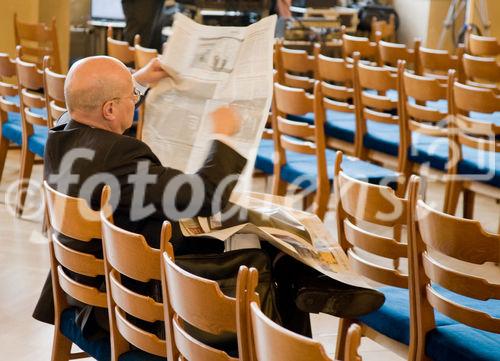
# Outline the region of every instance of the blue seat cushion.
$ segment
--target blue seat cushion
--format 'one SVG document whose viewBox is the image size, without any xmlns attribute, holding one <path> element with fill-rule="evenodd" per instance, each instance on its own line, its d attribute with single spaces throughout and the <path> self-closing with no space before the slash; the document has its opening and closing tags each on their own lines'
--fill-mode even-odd
<svg viewBox="0 0 500 361">
<path fill-rule="evenodd" d="M 267 174 L 273 174 L 274 164 L 273 160 L 274 152 L 274 143 L 272 139 L 262 139 L 259 145 L 256 158 L 255 164 L 255 168 Z"/>
<path fill-rule="evenodd" d="M 463 159 L 458 163 L 458 170 L 459 174 L 465 175 L 473 180 L 481 181 L 496 187 L 500 187 L 500 153 L 489 152 L 477 150 L 466 146 L 462 146 Z"/>
<path fill-rule="evenodd" d="M 447 137 L 439 137 L 429 136 L 415 132 L 412 136 L 412 147 L 408 152 L 409 159 L 413 162 L 420 164 L 426 164 L 435 169 L 442 171 L 446 171 L 446 164 L 448 161 L 448 146 L 449 142 Z"/>
<path fill-rule="evenodd" d="M 168 359 L 153 355 L 148 353 L 141 350 L 133 350 L 125 353 L 119 356 L 118 359 L 120 361 L 165 361 Z"/>
<path fill-rule="evenodd" d="M 493 361 L 500 360 L 500 334 L 491 333 L 486 331 L 479 330 L 462 324 L 454 324 L 439 327 L 429 332 L 426 337 L 426 354 L 434 361 L 446 361 L 450 360 L 457 361 Z"/>
<path fill-rule="evenodd" d="M 68 308 L 62 312 L 60 329 L 63 335 L 66 337 L 88 354 L 99 361 L 109 361 L 111 358 L 111 349 L 109 337 L 105 337 L 94 340 L 90 340 L 84 337 L 80 327 L 76 322 L 76 314 L 77 310 L 74 308 Z"/>
<path fill-rule="evenodd" d="M 367 123 L 367 132 L 364 137 L 364 146 L 369 149 L 378 151 L 393 156 L 398 156 L 399 144 L 399 126 L 395 124 L 380 123 L 368 120 Z"/>
<path fill-rule="evenodd" d="M 287 151 L 286 155 L 287 159 L 287 163 L 281 167 L 281 177 L 285 182 L 297 185 L 299 188 L 308 189 L 312 191 L 316 190 L 317 170 L 317 161 L 315 155 L 301 154 Z M 398 174 L 393 171 L 353 157 L 344 156 L 342 163 L 342 167 L 345 173 L 354 178 L 377 184 L 383 184 L 393 186 Z M 328 177 L 332 182 L 334 175 L 335 151 L 326 148 L 326 157 Z"/>
<path fill-rule="evenodd" d="M 329 110 L 326 111 L 325 132 L 326 136 L 352 143 L 354 143 L 355 131 L 356 129 L 355 114 Z M 287 118 L 291 120 L 300 121 L 310 124 L 314 123 L 314 113 L 308 113 L 302 116 L 288 115 Z"/>
<path fill-rule="evenodd" d="M 45 156 L 44 155 L 44 150 L 48 135 L 48 128 L 41 126 L 34 126 L 34 134 L 28 138 L 28 149 L 35 154 L 41 157 Z"/>
<path fill-rule="evenodd" d="M 8 118 L 6 122 L 2 126 L 2 136 L 10 141 L 19 145 L 23 144 L 22 143 L 22 128 L 21 121 L 19 113 L 14 113 L 11 112 L 7 113 Z"/>
</svg>

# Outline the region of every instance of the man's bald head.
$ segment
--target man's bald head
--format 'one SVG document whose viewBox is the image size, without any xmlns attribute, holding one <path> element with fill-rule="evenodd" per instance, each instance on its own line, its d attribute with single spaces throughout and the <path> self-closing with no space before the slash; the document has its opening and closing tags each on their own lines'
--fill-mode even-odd
<svg viewBox="0 0 500 361">
<path fill-rule="evenodd" d="M 126 93 L 131 91 L 128 90 L 132 82 L 132 78 L 130 73 L 123 63 L 116 59 L 105 56 L 95 56 L 83 59 L 73 64 L 67 75 L 64 92 L 67 106 L 70 114 L 75 112 L 87 114 L 97 113 L 105 102 L 114 98 L 122 97 Z"/>
</svg>

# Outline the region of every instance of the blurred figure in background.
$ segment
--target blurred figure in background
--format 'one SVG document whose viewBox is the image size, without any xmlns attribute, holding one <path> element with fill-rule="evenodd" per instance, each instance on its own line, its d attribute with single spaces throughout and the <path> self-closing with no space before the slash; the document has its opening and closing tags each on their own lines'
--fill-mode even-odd
<svg viewBox="0 0 500 361">
<path fill-rule="evenodd" d="M 161 31 L 162 29 L 162 21 L 161 21 L 165 0 L 122 0 L 122 6 L 126 21 L 126 26 L 124 30 L 124 36 L 126 41 L 133 45 L 134 36 L 138 33 L 141 37 L 141 45 L 145 47 L 157 49 L 161 53 L 162 39 Z"/>
</svg>

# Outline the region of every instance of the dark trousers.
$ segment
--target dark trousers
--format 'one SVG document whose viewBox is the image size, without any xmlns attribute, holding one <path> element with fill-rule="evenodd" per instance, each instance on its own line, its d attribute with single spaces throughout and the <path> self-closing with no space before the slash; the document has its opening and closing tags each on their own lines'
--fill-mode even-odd
<svg viewBox="0 0 500 361">
<path fill-rule="evenodd" d="M 126 26 L 124 30 L 124 34 L 125 40 L 129 42 L 132 46 L 135 34 L 139 34 L 141 37 L 141 45 L 145 47 L 157 49 L 161 53 L 162 41 L 161 30 L 161 22 L 162 12 L 164 4 L 164 0 L 122 0 L 122 6 L 126 21 Z"/>
</svg>

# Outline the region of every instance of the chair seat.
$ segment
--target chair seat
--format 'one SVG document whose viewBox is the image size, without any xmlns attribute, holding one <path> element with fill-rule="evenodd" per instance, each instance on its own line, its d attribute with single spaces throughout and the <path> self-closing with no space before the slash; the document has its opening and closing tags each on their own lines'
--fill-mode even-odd
<svg viewBox="0 0 500 361">
<path fill-rule="evenodd" d="M 458 163 L 458 174 L 465 175 L 472 180 L 475 180 L 489 184 L 496 187 L 500 187 L 500 153 L 486 152 L 480 151 L 466 146 L 462 146 L 463 160 Z"/>
<path fill-rule="evenodd" d="M 153 355 L 148 353 L 141 350 L 133 350 L 125 353 L 119 356 L 118 359 L 120 361 L 165 361 L 168 359 Z"/>
<path fill-rule="evenodd" d="M 109 337 L 105 337 L 97 340 L 89 340 L 83 336 L 81 329 L 76 322 L 76 308 L 68 308 L 62 312 L 60 329 L 63 335 L 69 339 L 81 349 L 97 360 L 100 361 L 109 361 L 111 358 L 111 347 Z"/>
<path fill-rule="evenodd" d="M 16 113 L 9 112 L 6 117 L 8 117 L 6 122 L 2 124 L 2 137 L 3 137 L 16 144 L 21 145 L 22 143 L 22 128 L 20 114 Z"/>
<path fill-rule="evenodd" d="M 326 111 L 325 132 L 326 136 L 341 140 L 352 143 L 354 143 L 355 133 L 356 128 L 355 115 L 354 113 L 348 113 L 328 110 Z M 302 116 L 288 115 L 287 118 L 291 120 L 300 121 L 310 124 L 314 123 L 314 113 L 308 113 Z"/>
<path fill-rule="evenodd" d="M 316 190 L 317 168 L 316 156 L 291 152 L 287 152 L 287 163 L 281 168 L 281 176 L 284 181 L 288 183 L 297 185 L 299 188 L 308 189 L 312 191 Z M 345 173 L 354 178 L 366 181 L 375 184 L 380 184 L 393 185 L 398 175 L 396 172 L 350 156 L 343 156 L 342 167 Z M 326 155 L 327 169 L 329 181 L 332 181 L 334 176 L 334 166 L 336 154 L 334 150 L 326 149 Z"/>
<path fill-rule="evenodd" d="M 413 132 L 412 139 L 412 146 L 408 154 L 410 161 L 420 164 L 425 164 L 435 169 L 442 171 L 446 171 L 446 165 L 448 161 L 448 137 L 435 137 Z"/>
<path fill-rule="evenodd" d="M 259 145 L 256 158 L 255 164 L 255 168 L 267 174 L 273 174 L 274 164 L 273 160 L 274 154 L 274 143 L 272 139 L 262 139 Z"/>
<path fill-rule="evenodd" d="M 462 324 L 455 324 L 438 327 L 427 334 L 426 339 L 426 354 L 434 361 L 446 361 L 450 360 L 457 361 L 495 361 L 500 360 L 500 334 L 491 333 L 486 331 L 479 330 Z"/>
<path fill-rule="evenodd" d="M 35 154 L 41 157 L 45 156 L 44 155 L 44 150 L 48 135 L 48 131 L 47 127 L 39 126 L 34 126 L 34 134 L 28 138 L 28 149 Z"/>
<path fill-rule="evenodd" d="M 409 305 L 409 294 L 407 289 L 387 286 L 377 289 L 383 293 L 386 299 L 382 307 L 376 311 L 359 318 L 359 320 L 368 326 L 384 335 L 407 345 L 409 345 L 410 334 Z M 462 305 L 478 309 L 498 317 L 500 314 L 500 301 L 492 300 L 486 302 L 473 299 L 456 294 L 438 285 L 432 286 L 442 295 Z M 435 312 L 435 320 L 437 329 L 444 329 L 450 325 L 454 325 L 461 326 L 458 322 L 438 312 Z M 445 360 L 455 360 L 453 357 Z"/>
<path fill-rule="evenodd" d="M 393 156 L 398 156 L 399 144 L 399 126 L 395 124 L 389 124 L 370 121 L 368 119 L 367 124 L 367 132 L 364 137 L 364 146 L 369 149 L 374 150 Z"/>
</svg>

